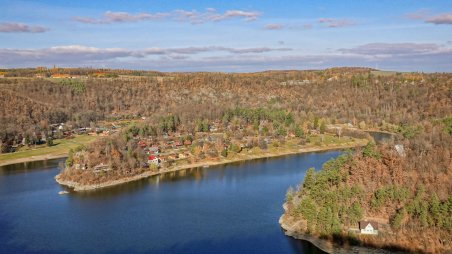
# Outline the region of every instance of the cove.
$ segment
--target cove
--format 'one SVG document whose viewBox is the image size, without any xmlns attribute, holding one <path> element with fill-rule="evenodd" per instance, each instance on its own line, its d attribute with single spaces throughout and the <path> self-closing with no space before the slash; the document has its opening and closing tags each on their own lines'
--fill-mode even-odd
<svg viewBox="0 0 452 254">
<path fill-rule="evenodd" d="M 277 221 L 283 212 L 282 206 L 287 188 L 291 186 L 295 187 L 302 180 L 307 169 L 311 167 L 319 169 L 324 162 L 339 155 L 339 151 L 300 154 L 268 159 L 263 159 L 207 168 L 196 168 L 165 174 L 118 186 L 92 192 L 57 195 L 58 191 L 66 190 L 55 182 L 54 177 L 60 170 L 58 166 L 63 160 L 53 160 L 11 165 L 0 167 L 0 253 L 7 253 L 324 253 L 308 242 L 297 240 L 284 235 Z"/>
</svg>

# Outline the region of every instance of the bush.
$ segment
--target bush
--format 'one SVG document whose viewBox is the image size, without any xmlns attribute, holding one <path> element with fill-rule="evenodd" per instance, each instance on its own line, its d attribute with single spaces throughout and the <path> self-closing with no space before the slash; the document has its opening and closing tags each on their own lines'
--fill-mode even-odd
<svg viewBox="0 0 452 254">
<path fill-rule="evenodd" d="M 53 139 L 49 137 L 48 139 L 47 137 L 46 143 L 48 147 L 50 147 L 54 145 L 53 140 Z"/>
<path fill-rule="evenodd" d="M 363 149 L 362 153 L 364 157 L 369 157 L 373 158 L 380 159 L 381 155 L 376 149 L 375 143 L 371 142 L 369 142 Z"/>
</svg>

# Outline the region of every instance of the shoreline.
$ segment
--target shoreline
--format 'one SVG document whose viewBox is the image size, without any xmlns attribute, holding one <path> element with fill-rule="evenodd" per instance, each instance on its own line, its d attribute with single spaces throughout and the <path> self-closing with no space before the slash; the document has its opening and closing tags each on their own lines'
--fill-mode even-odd
<svg viewBox="0 0 452 254">
<path fill-rule="evenodd" d="M 37 161 L 41 161 L 55 159 L 64 158 L 68 156 L 68 153 L 64 153 L 60 154 L 56 154 L 38 155 L 25 158 L 16 159 L 10 160 L 4 162 L 0 162 L 0 166 L 5 166 L 15 164 L 32 162 Z"/>
<path fill-rule="evenodd" d="M 218 161 L 210 161 L 193 163 L 180 166 L 176 166 L 173 168 L 156 172 L 152 172 L 148 171 L 137 175 L 128 177 L 121 179 L 96 184 L 84 185 L 71 181 L 65 181 L 60 178 L 60 174 L 56 175 L 55 179 L 59 184 L 70 188 L 74 191 L 91 191 L 114 186 L 158 175 L 187 169 L 208 166 L 214 166 L 230 164 L 232 163 L 259 159 L 279 157 L 282 156 L 299 154 L 313 152 L 317 152 L 333 150 L 340 150 L 359 147 L 365 145 L 358 141 L 350 145 L 325 146 L 325 147 L 320 146 L 312 147 L 299 148 L 296 150 L 292 150 L 273 153 L 264 153 L 256 155 L 252 155 L 247 158 L 242 158 L 226 159 Z"/>
<path fill-rule="evenodd" d="M 283 205 L 284 212 L 280 218 L 278 222 L 283 230 L 285 235 L 292 237 L 292 238 L 309 242 L 322 251 L 327 253 L 344 254 L 352 253 L 359 254 L 378 254 L 405 253 L 403 252 L 395 252 L 389 251 L 382 249 L 378 249 L 369 247 L 349 245 L 345 246 L 340 245 L 324 239 L 319 238 L 319 237 L 303 233 L 297 232 L 298 223 L 292 221 L 292 223 L 287 221 L 290 220 L 290 216 L 286 214 L 287 209 L 287 205 L 285 202 Z"/>
</svg>

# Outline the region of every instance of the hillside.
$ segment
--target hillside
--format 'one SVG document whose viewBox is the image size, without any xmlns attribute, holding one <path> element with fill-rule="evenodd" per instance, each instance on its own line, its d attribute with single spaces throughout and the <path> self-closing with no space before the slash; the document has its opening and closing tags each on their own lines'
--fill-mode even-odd
<svg viewBox="0 0 452 254">
<path fill-rule="evenodd" d="M 286 227 L 295 226 L 295 232 L 325 238 L 345 248 L 350 245 L 357 245 L 413 252 L 430 253 L 443 253 L 452 250 L 451 238 L 452 234 L 452 170 L 451 150 L 452 138 L 450 130 L 451 126 L 450 120 L 443 123 L 438 122 L 411 138 L 400 140 L 397 145 L 403 146 L 403 150 L 395 150 L 395 144 L 390 142 L 377 147 L 371 143 L 355 153 L 346 154 L 324 164 L 322 169 L 316 172 L 312 169 L 308 170 L 304 180 L 296 189 L 290 189 L 287 194 L 286 210 L 281 220 Z M 374 221 L 378 228 L 378 235 L 367 235 L 356 232 L 360 220 Z"/>
<path fill-rule="evenodd" d="M 42 70 L 6 70 L 6 78 L 0 78 L 0 136 L 3 152 L 9 151 L 11 146 L 21 142 L 24 136 L 31 140 L 39 134 L 52 135 L 52 124 L 66 123 L 74 128 L 89 127 L 91 123 L 106 119 L 128 119 L 146 116 L 154 119 L 169 114 L 177 114 L 183 123 L 192 123 L 198 119 L 215 119 L 221 117 L 226 110 L 238 107 L 266 107 L 283 109 L 292 112 L 299 122 L 305 124 L 313 124 L 315 119 L 324 119 L 329 123 L 348 123 L 368 129 L 396 130 L 400 125 L 413 126 L 426 119 L 434 119 L 446 117 L 452 112 L 451 93 L 452 74 L 435 74 L 405 73 L 386 75 L 373 74 L 373 70 L 358 68 L 337 68 L 318 71 L 278 71 L 238 74 L 214 73 L 167 73 L 120 71 L 63 69 L 47 70 L 48 76 L 55 72 L 72 74 L 71 78 L 34 78 L 33 75 L 42 76 Z M 93 75 L 100 72 L 101 76 Z M 21 75 L 28 77 L 15 77 Z"/>
</svg>

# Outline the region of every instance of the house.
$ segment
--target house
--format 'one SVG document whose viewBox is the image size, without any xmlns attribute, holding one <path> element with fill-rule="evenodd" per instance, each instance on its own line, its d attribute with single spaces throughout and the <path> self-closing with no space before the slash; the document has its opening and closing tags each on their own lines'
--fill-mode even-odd
<svg viewBox="0 0 452 254">
<path fill-rule="evenodd" d="M 403 145 L 401 144 L 396 144 L 394 147 L 394 148 L 398 154 L 399 156 L 404 157 L 406 156 L 405 150 Z"/>
<path fill-rule="evenodd" d="M 97 173 L 102 171 L 106 172 L 111 170 L 110 166 L 102 163 L 98 164 L 100 165 L 95 166 L 93 172 Z"/>
<path fill-rule="evenodd" d="M 184 145 L 188 146 L 192 144 L 192 142 L 191 141 L 187 139 L 187 140 L 184 141 Z"/>
<path fill-rule="evenodd" d="M 149 148 L 149 154 L 153 154 L 155 155 L 159 154 L 160 150 L 159 147 L 155 146 L 153 146 Z"/>
<path fill-rule="evenodd" d="M 211 131 L 209 132 L 215 132 L 219 129 L 215 126 L 210 126 L 209 130 Z"/>
<path fill-rule="evenodd" d="M 377 235 L 378 233 L 378 223 L 374 221 L 359 221 L 359 229 L 361 234 L 370 234 Z"/>
<path fill-rule="evenodd" d="M 178 154 L 169 154 L 168 157 L 169 160 L 175 160 L 179 158 Z"/>
<path fill-rule="evenodd" d="M 77 164 L 79 163 L 75 164 L 75 169 L 78 170 L 86 170 L 87 168 L 88 167 L 84 164 Z"/>
<path fill-rule="evenodd" d="M 153 164 L 157 166 L 161 165 L 160 164 L 160 162 L 159 158 L 153 155 L 150 155 L 148 158 L 148 164 Z"/>
</svg>

